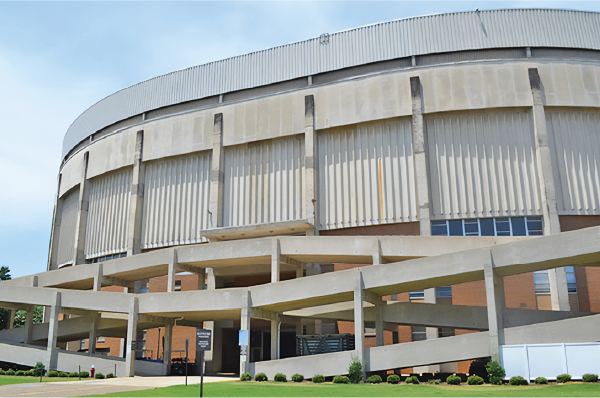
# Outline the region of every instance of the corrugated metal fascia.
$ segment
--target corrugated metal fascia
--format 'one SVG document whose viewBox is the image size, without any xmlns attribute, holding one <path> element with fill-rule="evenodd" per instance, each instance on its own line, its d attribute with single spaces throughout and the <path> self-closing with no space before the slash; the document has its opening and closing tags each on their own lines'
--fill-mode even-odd
<svg viewBox="0 0 600 398">
<path fill-rule="evenodd" d="M 318 38 L 260 51 L 177 71 L 142 82 L 108 96 L 83 112 L 70 126 L 63 141 L 63 157 L 83 139 L 98 130 L 116 122 L 152 109 L 201 98 L 358 65 L 414 55 L 502 47 L 562 47 L 596 49 L 600 51 L 600 14 L 592 12 L 536 9 L 532 10 L 516 9 L 446 14 L 412 18 L 371 25 L 329 35 L 329 45 L 321 45 Z M 199 77 L 205 84 L 189 86 Z"/>
</svg>

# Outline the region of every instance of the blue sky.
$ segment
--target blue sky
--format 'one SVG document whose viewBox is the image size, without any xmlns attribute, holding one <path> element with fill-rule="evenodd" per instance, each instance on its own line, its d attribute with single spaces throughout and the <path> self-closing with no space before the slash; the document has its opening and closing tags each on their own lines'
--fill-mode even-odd
<svg viewBox="0 0 600 398">
<path fill-rule="evenodd" d="M 14 277 L 45 271 L 63 135 L 73 120 L 92 104 L 118 90 L 146 79 L 176 70 L 221 59 L 359 26 L 395 19 L 437 13 L 504 8 L 561 8 L 600 11 L 600 2 L 566 2 L 556 1 L 534 2 L 459 2 L 453 1 L 429 2 L 246 2 L 0 2 L 0 156 L 0 264 L 9 266 Z"/>
</svg>

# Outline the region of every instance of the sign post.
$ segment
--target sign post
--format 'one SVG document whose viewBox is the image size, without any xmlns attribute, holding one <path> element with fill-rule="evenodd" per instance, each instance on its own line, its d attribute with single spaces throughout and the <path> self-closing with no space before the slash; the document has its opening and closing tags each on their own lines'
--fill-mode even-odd
<svg viewBox="0 0 600 398">
<path fill-rule="evenodd" d="M 205 351 L 211 351 L 211 330 L 203 329 L 198 329 L 196 334 L 197 338 L 197 350 L 201 351 L 200 360 L 200 371 L 201 375 L 200 390 L 200 397 L 203 397 L 203 387 L 204 367 L 204 363 Z"/>
<path fill-rule="evenodd" d="M 186 354 L 185 359 L 185 384 L 187 387 L 188 383 L 188 353 L 189 343 L 189 339 L 185 339 L 185 350 Z"/>
</svg>

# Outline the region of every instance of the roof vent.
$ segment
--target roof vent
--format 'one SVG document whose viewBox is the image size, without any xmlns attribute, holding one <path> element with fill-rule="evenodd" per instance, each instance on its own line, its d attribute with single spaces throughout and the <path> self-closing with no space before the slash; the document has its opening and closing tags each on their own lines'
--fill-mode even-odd
<svg viewBox="0 0 600 398">
<path fill-rule="evenodd" d="M 321 45 L 325 45 L 329 44 L 329 36 L 331 36 L 327 33 L 326 33 L 319 35 L 319 42 Z"/>
</svg>

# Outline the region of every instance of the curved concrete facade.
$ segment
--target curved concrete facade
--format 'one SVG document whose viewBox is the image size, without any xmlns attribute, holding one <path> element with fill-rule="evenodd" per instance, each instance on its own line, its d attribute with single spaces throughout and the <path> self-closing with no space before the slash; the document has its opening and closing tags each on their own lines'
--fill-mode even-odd
<svg viewBox="0 0 600 398">
<path fill-rule="evenodd" d="M 71 126 L 64 143 L 47 272 L 9 282 L 0 294 L 0 305 L 30 311 L 32 305 L 49 306 L 49 326 L 0 333 L 6 352 L 24 350 L 24 358 L 47 358 L 50 367 L 79 361 L 55 346 L 80 339 L 90 355 L 99 347 L 109 351 L 122 373 L 168 373 L 168 366 L 130 360 L 132 356 L 166 360 L 201 326 L 213 330 L 213 352 L 207 355 L 209 371 L 285 372 L 333 375 L 345 372 L 351 354 L 363 358 L 370 372 L 467 372 L 470 360 L 491 356 L 498 359 L 505 344 L 558 343 L 600 340 L 593 325 L 600 310 L 600 258 L 597 237 L 600 218 L 600 14 L 557 10 L 503 10 L 430 16 L 368 26 L 165 75 L 115 93 L 90 108 Z M 353 333 L 355 350 L 322 356 L 317 367 L 311 357 L 295 358 L 297 336 Z M 251 331 L 247 355 L 237 351 L 237 330 Z M 46 332 L 47 350 L 16 345 L 37 345 Z M 59 320 L 60 313 L 79 317 Z M 96 342 L 98 335 L 113 343 Z"/>
</svg>

